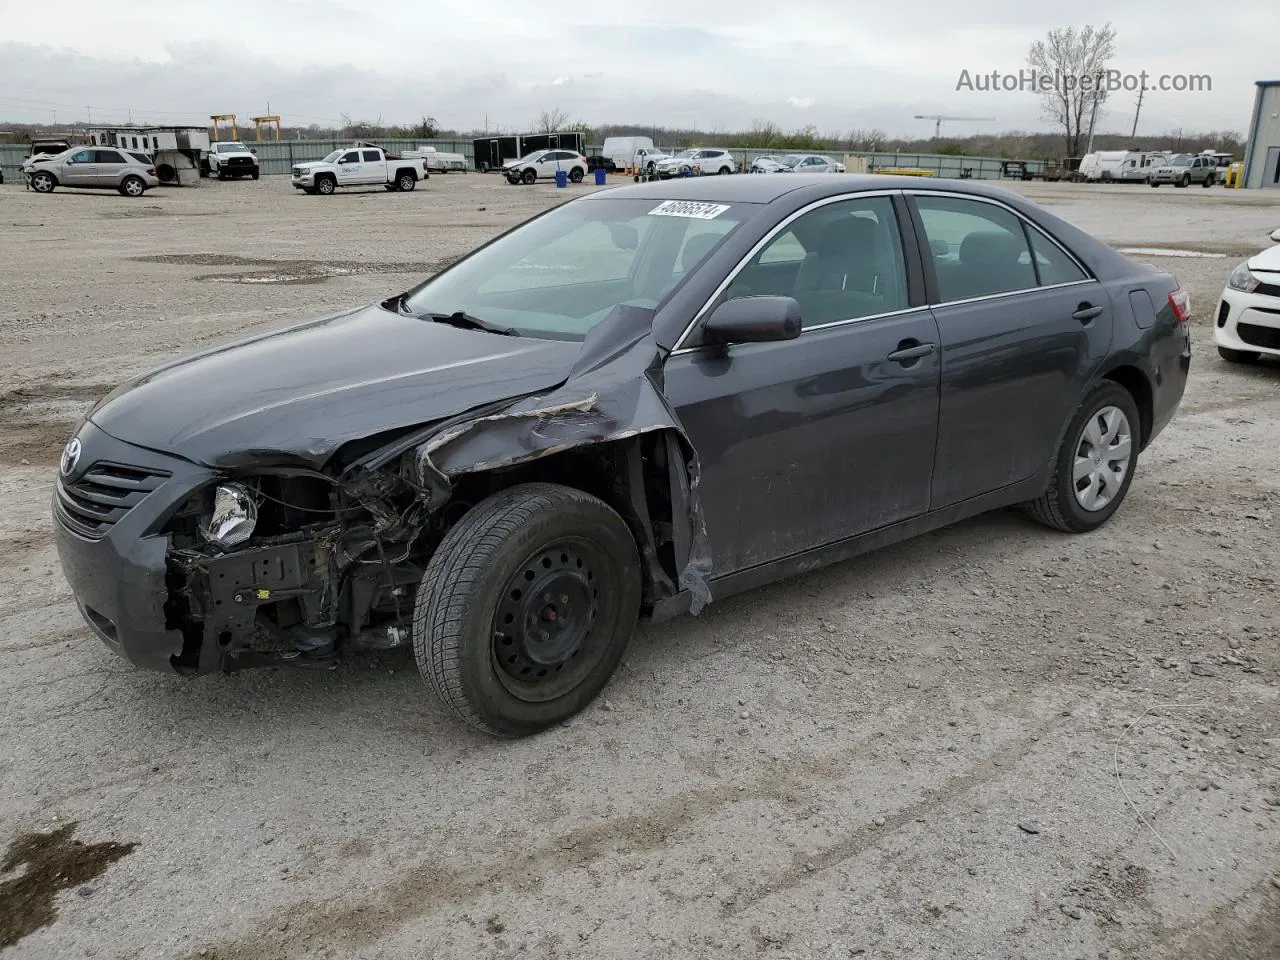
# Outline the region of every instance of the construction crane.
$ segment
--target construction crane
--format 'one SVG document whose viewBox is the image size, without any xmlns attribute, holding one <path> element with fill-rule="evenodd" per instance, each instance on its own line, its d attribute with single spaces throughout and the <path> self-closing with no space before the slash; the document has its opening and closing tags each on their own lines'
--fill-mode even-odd
<svg viewBox="0 0 1280 960">
<path fill-rule="evenodd" d="M 263 142 L 263 129 L 266 128 L 269 133 L 274 128 L 275 138 L 276 143 L 281 140 L 281 117 L 277 115 L 252 116 L 252 121 L 255 125 L 255 138 L 257 142 Z"/>
<path fill-rule="evenodd" d="M 985 117 L 955 116 L 945 115 L 915 115 L 913 119 L 923 119 L 935 121 L 935 129 L 934 140 L 940 136 L 941 123 L 944 121 L 985 122 L 989 121 L 994 122 L 995 118 Z"/>
<path fill-rule="evenodd" d="M 222 127 L 224 123 L 228 123 L 231 128 L 231 140 L 238 141 L 240 137 L 236 114 L 219 114 L 210 116 L 211 122 L 210 132 L 211 140 L 216 141 L 222 140 Z"/>
</svg>

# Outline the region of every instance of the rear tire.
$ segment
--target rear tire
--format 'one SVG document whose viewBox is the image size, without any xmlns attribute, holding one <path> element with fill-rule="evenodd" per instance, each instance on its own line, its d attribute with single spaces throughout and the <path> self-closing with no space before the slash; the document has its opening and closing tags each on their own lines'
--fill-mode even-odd
<svg viewBox="0 0 1280 960">
<path fill-rule="evenodd" d="M 328 196 L 333 194 L 336 188 L 336 182 L 332 176 L 324 176 L 316 178 L 315 185 L 315 191 L 321 195 Z"/>
<path fill-rule="evenodd" d="M 1065 532 L 1078 533 L 1091 531 L 1103 525 L 1116 511 L 1125 498 L 1135 471 L 1141 439 L 1141 422 L 1135 401 L 1126 389 L 1113 381 L 1103 380 L 1088 393 L 1068 428 L 1054 462 L 1054 468 L 1047 491 L 1039 498 L 1024 504 L 1025 511 L 1040 524 Z M 1091 509 L 1083 505 L 1082 500 L 1094 488 L 1095 474 L 1107 477 L 1107 483 L 1096 488 L 1107 492 L 1106 501 Z M 1113 459 L 1123 449 L 1127 454 L 1122 476 L 1113 467 Z M 1111 415 L 1110 423 L 1120 428 L 1112 439 L 1107 439 L 1108 428 L 1102 419 Z M 1099 446 L 1088 439 L 1091 434 L 1106 441 Z M 1123 419 L 1123 425 L 1111 414 L 1117 411 Z"/>
<path fill-rule="evenodd" d="M 1259 352 L 1238 350 L 1219 346 L 1218 351 L 1221 358 L 1227 362 L 1239 364 L 1252 364 L 1257 362 L 1260 356 Z"/>
<path fill-rule="evenodd" d="M 568 177 L 570 181 L 576 184 L 581 183 L 584 178 L 584 171 L 580 168 L 574 167 L 569 173 Z"/>
<path fill-rule="evenodd" d="M 416 186 L 417 178 L 411 173 L 407 172 L 403 172 L 397 175 L 396 186 L 399 191 L 404 192 L 411 192 Z"/>
<path fill-rule="evenodd" d="M 1206 176 L 1202 183 L 1202 187 L 1207 188 L 1212 187 L 1215 181 L 1213 176 Z"/>
<path fill-rule="evenodd" d="M 452 713 L 472 726 L 501 737 L 527 736 L 561 723 L 587 706 L 607 683 L 621 661 L 635 629 L 641 596 L 639 560 L 634 539 L 622 518 L 605 503 L 580 490 L 549 483 L 527 483 L 496 493 L 473 508 L 449 531 L 427 565 L 415 602 L 413 637 L 416 660 L 424 679 Z"/>
<path fill-rule="evenodd" d="M 145 181 L 136 176 L 129 176 L 122 181 L 119 188 L 119 192 L 125 196 L 135 198 L 141 197 L 145 193 L 146 187 Z"/>
<path fill-rule="evenodd" d="M 1158 188 L 1160 184 L 1152 179 L 1148 180 L 1149 185 L 1153 188 Z"/>
</svg>

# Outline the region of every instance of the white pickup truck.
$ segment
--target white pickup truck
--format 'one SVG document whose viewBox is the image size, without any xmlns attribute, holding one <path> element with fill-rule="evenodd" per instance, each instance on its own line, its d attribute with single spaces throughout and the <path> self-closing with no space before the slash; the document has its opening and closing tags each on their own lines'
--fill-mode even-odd
<svg viewBox="0 0 1280 960">
<path fill-rule="evenodd" d="M 294 164 L 292 168 L 292 186 L 309 194 L 331 195 L 338 187 L 382 185 L 389 191 L 412 191 L 420 179 L 426 179 L 430 177 L 425 162 L 420 158 L 403 158 L 385 153 L 381 148 L 365 146 L 337 149 L 319 161 Z"/>
</svg>

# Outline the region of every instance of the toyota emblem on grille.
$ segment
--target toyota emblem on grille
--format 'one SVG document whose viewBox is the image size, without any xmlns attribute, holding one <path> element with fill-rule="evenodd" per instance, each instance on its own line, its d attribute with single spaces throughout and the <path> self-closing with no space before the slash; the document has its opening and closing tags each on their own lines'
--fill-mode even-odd
<svg viewBox="0 0 1280 960">
<path fill-rule="evenodd" d="M 72 438 L 66 445 L 62 453 L 60 464 L 60 469 L 63 476 L 70 476 L 75 469 L 81 453 L 81 441 L 77 438 Z"/>
</svg>

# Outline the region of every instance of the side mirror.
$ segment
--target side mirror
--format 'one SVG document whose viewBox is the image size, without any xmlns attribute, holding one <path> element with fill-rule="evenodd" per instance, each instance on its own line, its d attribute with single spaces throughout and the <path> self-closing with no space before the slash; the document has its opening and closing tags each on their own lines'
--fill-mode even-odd
<svg viewBox="0 0 1280 960">
<path fill-rule="evenodd" d="M 638 247 L 639 235 L 636 229 L 626 224 L 611 223 L 609 227 L 613 244 L 619 249 L 626 250 L 633 250 Z"/>
<path fill-rule="evenodd" d="M 798 337 L 802 329 L 799 303 L 794 298 L 777 296 L 752 296 L 727 300 L 718 306 L 703 325 L 704 335 L 710 343 L 721 344 L 790 340 Z"/>
<path fill-rule="evenodd" d="M 250 151 L 251 154 L 256 155 L 257 153 L 256 148 L 251 148 Z"/>
<path fill-rule="evenodd" d="M 1270 234 L 1270 239 L 1280 244 L 1280 228 L 1278 228 Z"/>
</svg>

